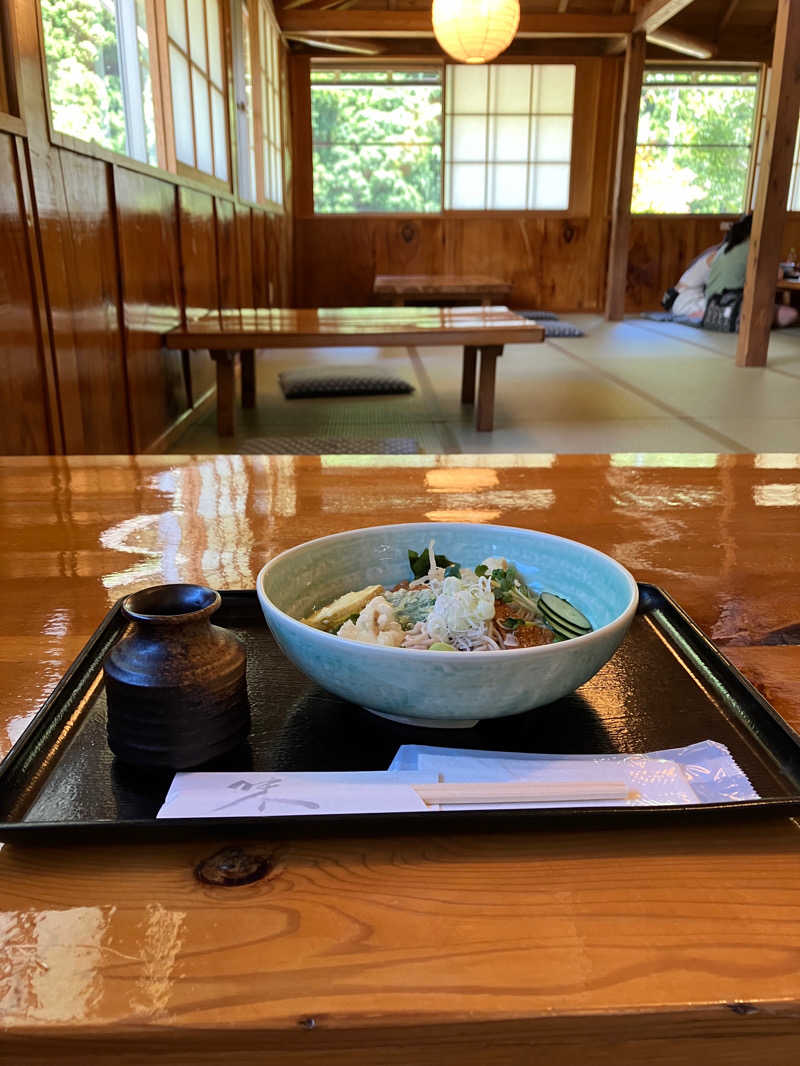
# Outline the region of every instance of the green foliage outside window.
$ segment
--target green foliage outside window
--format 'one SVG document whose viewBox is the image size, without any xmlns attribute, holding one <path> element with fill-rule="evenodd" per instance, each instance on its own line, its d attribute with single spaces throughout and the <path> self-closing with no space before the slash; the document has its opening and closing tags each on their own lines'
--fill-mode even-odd
<svg viewBox="0 0 800 1066">
<path fill-rule="evenodd" d="M 345 212 L 438 212 L 441 208 L 442 91 L 439 73 L 428 71 L 384 72 L 321 71 L 312 73 L 312 120 L 315 211 L 322 213 Z"/>
<path fill-rule="evenodd" d="M 753 144 L 759 76 L 754 72 L 714 72 L 653 70 L 646 73 L 641 98 L 631 211 L 642 213 L 738 213 L 744 210 Z"/>
<path fill-rule="evenodd" d="M 41 6 L 53 125 L 56 130 L 122 153 L 126 152 L 126 130 L 117 45 L 117 31 L 114 5 L 105 0 L 41 0 Z"/>
</svg>

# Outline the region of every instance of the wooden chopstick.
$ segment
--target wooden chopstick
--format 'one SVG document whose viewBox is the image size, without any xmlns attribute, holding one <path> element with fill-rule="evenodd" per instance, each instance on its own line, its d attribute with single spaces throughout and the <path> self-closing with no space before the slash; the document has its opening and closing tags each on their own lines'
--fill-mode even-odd
<svg viewBox="0 0 800 1066">
<path fill-rule="evenodd" d="M 520 780 L 519 781 L 458 783 L 442 782 L 412 786 L 426 805 L 470 804 L 481 803 L 559 802 L 597 800 L 627 800 L 635 797 L 626 782 L 536 782 Z"/>
</svg>

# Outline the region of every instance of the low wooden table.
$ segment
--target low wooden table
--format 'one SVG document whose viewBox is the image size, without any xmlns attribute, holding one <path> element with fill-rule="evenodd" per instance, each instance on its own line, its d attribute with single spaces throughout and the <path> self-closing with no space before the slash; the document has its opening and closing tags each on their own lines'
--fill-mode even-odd
<svg viewBox="0 0 800 1066">
<path fill-rule="evenodd" d="M 232 436 L 235 426 L 234 373 L 237 354 L 241 361 L 241 396 L 243 408 L 255 406 L 255 349 L 418 345 L 429 346 L 463 346 L 461 401 L 466 404 L 475 404 L 477 358 L 480 351 L 475 427 L 481 432 L 493 429 L 496 364 L 505 343 L 541 343 L 545 337 L 544 328 L 501 307 L 469 308 L 387 308 L 372 307 L 323 309 L 260 309 L 214 312 L 168 333 L 162 342 L 170 349 L 208 349 L 217 366 L 217 425 L 220 436 Z"/>
<path fill-rule="evenodd" d="M 473 299 L 485 306 L 507 302 L 512 287 L 511 283 L 497 278 L 477 275 L 376 275 L 373 287 L 373 294 L 391 299 L 395 306 L 404 306 L 407 300 L 425 298 L 438 299 Z"/>
<path fill-rule="evenodd" d="M 776 287 L 778 292 L 781 293 L 783 303 L 789 306 L 792 302 L 792 294 L 800 294 L 800 279 L 795 280 L 785 279 L 779 280 Z"/>
<path fill-rule="evenodd" d="M 236 888 L 201 884 L 193 870 L 221 847 L 241 842 L 233 832 L 202 840 L 6 845 L 0 851 L 0 1061 L 19 1066 L 115 1066 L 153 1062 L 176 1066 L 495 1066 L 685 1066 L 790 1066 L 800 1055 L 800 824 L 780 817 L 755 821 L 671 820 L 640 826 L 456 834 L 435 831 L 339 838 L 298 835 L 277 846 L 267 824 L 256 843 L 275 859 L 268 877 Z M 98 456 L 0 459 L 0 754 L 4 756 L 117 597 L 163 581 L 190 581 L 222 588 L 251 588 L 264 561 L 309 538 L 383 522 L 420 522 L 439 516 L 543 529 L 592 544 L 628 565 L 638 579 L 664 586 L 796 729 L 800 728 L 800 645 L 765 644 L 765 636 L 798 620 L 800 456 L 617 455 L 354 456 L 344 465 L 314 456 Z M 612 732 L 627 698 L 623 690 L 602 724 Z"/>
</svg>

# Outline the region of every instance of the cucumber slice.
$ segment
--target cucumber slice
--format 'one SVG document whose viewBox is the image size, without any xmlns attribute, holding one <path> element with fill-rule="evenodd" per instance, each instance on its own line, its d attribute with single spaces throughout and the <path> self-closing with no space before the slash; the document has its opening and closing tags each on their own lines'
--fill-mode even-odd
<svg viewBox="0 0 800 1066">
<path fill-rule="evenodd" d="M 580 632 L 563 627 L 557 622 L 548 620 L 547 624 L 551 629 L 555 635 L 563 639 L 571 639 L 586 635 L 584 630 Z"/>
<path fill-rule="evenodd" d="M 538 602 L 541 612 L 548 618 L 581 633 L 592 631 L 591 623 L 579 610 L 563 598 L 547 592 L 541 592 Z"/>
<path fill-rule="evenodd" d="M 590 631 L 585 629 L 580 629 L 566 622 L 562 619 L 551 615 L 546 612 L 542 611 L 541 614 L 546 624 L 552 628 L 556 628 L 560 631 L 568 633 L 572 635 L 583 635 Z"/>
</svg>

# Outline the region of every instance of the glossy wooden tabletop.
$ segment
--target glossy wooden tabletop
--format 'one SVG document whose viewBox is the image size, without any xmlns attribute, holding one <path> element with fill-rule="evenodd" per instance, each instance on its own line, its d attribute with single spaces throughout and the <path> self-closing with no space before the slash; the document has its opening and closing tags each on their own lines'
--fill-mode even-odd
<svg viewBox="0 0 800 1066">
<path fill-rule="evenodd" d="M 193 869 L 231 838 L 171 844 L 33 848 L 7 844 L 0 851 L 0 1061 L 23 1063 L 247 1063 L 507 1066 L 540 1062 L 597 1066 L 707 1062 L 749 1066 L 797 1061 L 800 1039 L 800 830 L 789 818 L 749 823 L 582 832 L 297 840 L 254 842 L 276 863 L 269 878 L 236 889 L 202 885 Z M 538 455 L 466 457 L 150 457 L 0 460 L 0 747 L 6 752 L 116 598 L 139 587 L 184 579 L 226 588 L 251 587 L 262 563 L 283 548 L 321 534 L 383 522 L 455 519 L 518 525 L 575 537 L 615 556 L 640 579 L 664 586 L 796 727 L 800 727 L 800 646 L 762 644 L 800 620 L 800 456 L 622 455 L 592 457 Z"/>
<path fill-rule="evenodd" d="M 502 307 L 379 307 L 312 309 L 265 308 L 213 312 L 165 335 L 165 344 L 171 348 L 189 348 L 232 349 L 352 346 L 425 344 L 430 345 L 501 345 L 513 343 L 538 343 L 544 340 L 544 328 Z"/>
</svg>

